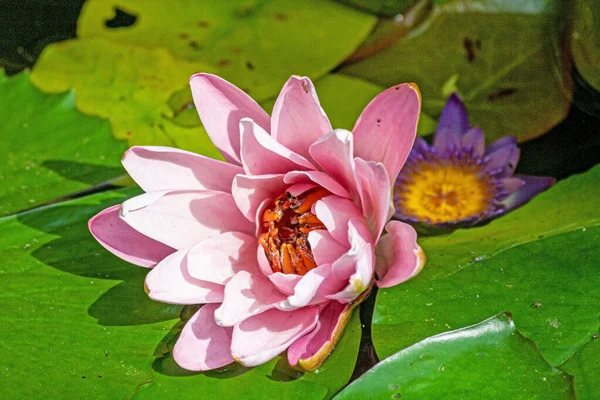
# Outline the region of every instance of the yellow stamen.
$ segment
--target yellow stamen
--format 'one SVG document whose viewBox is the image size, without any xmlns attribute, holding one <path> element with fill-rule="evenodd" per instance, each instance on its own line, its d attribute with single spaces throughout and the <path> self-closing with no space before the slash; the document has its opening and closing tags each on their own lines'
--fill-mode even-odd
<svg viewBox="0 0 600 400">
<path fill-rule="evenodd" d="M 405 215 L 434 224 L 454 222 L 478 216 L 488 211 L 494 200 L 494 186 L 490 178 L 482 173 L 480 165 L 466 165 L 456 164 L 448 160 L 431 162 L 422 161 L 404 175 L 404 181 L 402 185 L 397 185 L 395 189 L 395 207 Z"/>
</svg>

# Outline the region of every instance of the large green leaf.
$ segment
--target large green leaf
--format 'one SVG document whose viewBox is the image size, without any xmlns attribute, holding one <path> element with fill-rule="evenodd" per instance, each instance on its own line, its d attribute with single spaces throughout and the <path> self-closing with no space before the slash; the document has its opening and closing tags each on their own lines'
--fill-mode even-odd
<svg viewBox="0 0 600 400">
<path fill-rule="evenodd" d="M 600 392 L 600 340 L 597 332 L 584 347 L 576 352 L 573 357 L 560 366 L 560 369 L 570 374 L 575 376 L 575 387 L 578 400 L 595 400 Z"/>
<path fill-rule="evenodd" d="M 393 16 L 403 13 L 419 1 L 417 0 L 336 0 L 342 3 L 380 15 Z"/>
<path fill-rule="evenodd" d="M 474 325 L 426 339 L 385 359 L 350 385 L 334 399 L 353 399 L 490 399 L 497 398 L 530 400 L 573 399 L 572 378 L 549 365 L 540 355 L 534 343 L 521 335 L 510 318 L 503 314 Z"/>
<path fill-rule="evenodd" d="M 107 252 L 87 232 L 87 220 L 100 210 L 138 193 L 140 189 L 129 189 L 125 191 L 107 192 L 0 219 L 0 232 L 8 233 L 0 235 L 0 321 L 4 329 L 0 341 L 0 393 L 9 398 L 103 398 L 116 399 L 125 398 L 139 391 L 140 398 L 153 397 L 158 393 L 167 398 L 197 398 L 199 392 L 207 399 L 246 398 L 248 393 L 254 393 L 257 397 L 319 399 L 329 397 L 347 383 L 354 367 L 360 339 L 360 323 L 357 314 L 353 317 L 337 349 L 316 373 L 299 374 L 290 370 L 285 361 L 278 359 L 257 368 L 230 367 L 225 370 L 198 374 L 184 371 L 173 363 L 169 353 L 176 336 L 193 309 L 154 302 L 148 299 L 143 289 L 143 280 L 148 270 L 127 264 Z"/>
<path fill-rule="evenodd" d="M 420 242 L 429 260 L 421 275 L 402 285 L 378 292 L 373 322 L 373 339 L 378 355 L 384 357 L 434 334 L 469 325 L 502 311 L 511 311 L 520 331 L 535 342 L 548 362 L 557 367 L 588 341 L 592 334 L 597 332 L 600 324 L 600 276 L 597 272 L 600 256 L 597 245 L 600 241 L 600 218 L 597 194 L 600 189 L 600 165 L 586 173 L 562 181 L 521 208 L 482 227 L 460 230 L 445 236 L 424 238 Z"/>
<path fill-rule="evenodd" d="M 340 72 L 365 79 L 388 87 L 400 81 L 414 81 L 421 87 L 424 111 L 431 116 L 439 115 L 448 95 L 455 89 L 463 96 L 473 124 L 481 126 L 489 141 L 511 134 L 522 141 L 541 135 L 564 118 L 568 110 L 570 94 L 563 83 L 562 65 L 555 49 L 561 33 L 555 20 L 552 7 L 557 1 L 537 1 L 453 0 L 435 6 L 426 20 L 392 46 L 370 57 L 342 68 Z"/>
<path fill-rule="evenodd" d="M 126 146 L 124 142 L 118 142 L 112 137 L 108 123 L 99 119 L 83 115 L 75 110 L 73 93 L 66 93 L 58 95 L 46 95 L 41 93 L 30 84 L 28 74 L 24 73 L 8 78 L 0 71 L 0 108 L 4 117 L 0 127 L 0 135 L 2 142 L 0 149 L 0 216 L 26 209 L 87 188 L 123 173 L 120 163 L 121 156 Z"/>
<path fill-rule="evenodd" d="M 82 38 L 102 37 L 115 42 L 146 47 L 165 47 L 176 57 L 189 60 L 199 60 L 219 68 L 220 75 L 242 88 L 259 101 L 274 97 L 291 74 L 305 75 L 316 78 L 333 69 L 358 46 L 370 31 L 376 19 L 372 16 L 332 2 L 316 0 L 305 0 L 292 2 L 285 0 L 252 0 L 241 2 L 224 2 L 220 0 L 208 0 L 200 1 L 188 0 L 172 3 L 149 0 L 91 0 L 86 3 L 78 22 L 78 35 Z M 114 29 L 107 27 L 106 21 L 114 17 L 117 8 L 138 17 L 132 26 Z M 146 68 L 146 63 L 134 61 L 135 68 Z"/>
<path fill-rule="evenodd" d="M 575 14 L 573 24 L 573 30 L 571 35 L 572 41 L 571 45 L 575 64 L 578 71 L 588 83 L 592 85 L 597 91 L 600 91 L 600 2 L 596 1 L 575 0 Z"/>
<path fill-rule="evenodd" d="M 174 92 L 183 88 L 189 91 L 188 84 L 189 77 L 196 71 L 212 71 L 207 65 L 197 62 L 189 62 L 177 59 L 164 49 L 153 49 L 115 44 L 103 39 L 90 39 L 86 40 L 73 40 L 51 45 L 44 50 L 31 76 L 32 82 L 44 91 L 54 93 L 72 89 L 76 92 L 75 101 L 78 109 L 85 113 L 110 119 L 113 133 L 119 139 L 128 139 L 130 145 L 171 145 L 218 158 L 218 153 L 203 129 L 199 127 L 189 129 L 178 125 L 171 120 L 173 112 L 166 102 Z"/>
<path fill-rule="evenodd" d="M 360 323 L 357 311 L 352 317 L 341 341 L 335 351 L 316 372 L 303 374 L 290 368 L 285 357 L 279 357 L 263 365 L 253 369 L 244 368 L 238 365 L 229 366 L 218 372 L 200 373 L 192 373 L 177 366 L 169 354 L 159 358 L 155 364 L 155 369 L 159 374 L 156 379 L 144 385 L 140 391 L 134 396 L 135 400 L 162 398 L 195 398 L 200 389 L 205 399 L 217 399 L 239 397 L 253 399 L 269 397 L 292 399 L 321 399 L 330 398 L 349 381 L 356 359 L 360 337 Z M 171 350 L 174 343 L 174 333 L 166 347 Z M 177 334 L 184 324 L 179 324 L 175 330 Z"/>
</svg>

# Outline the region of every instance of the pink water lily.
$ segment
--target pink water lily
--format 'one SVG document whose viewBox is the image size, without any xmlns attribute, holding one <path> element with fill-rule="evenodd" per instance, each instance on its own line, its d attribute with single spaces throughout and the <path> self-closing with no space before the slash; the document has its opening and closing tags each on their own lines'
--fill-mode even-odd
<svg viewBox="0 0 600 400">
<path fill-rule="evenodd" d="M 89 223 L 92 234 L 108 250 L 130 263 L 152 268 L 145 281 L 147 294 L 156 301 L 187 305 L 206 303 L 186 324 L 172 352 L 177 363 L 188 370 L 210 370 L 236 361 L 250 367 L 269 361 L 287 349 L 289 364 L 304 370 L 315 370 L 334 348 L 352 312 L 374 282 L 381 287 L 395 286 L 419 273 L 425 258 L 416 241 L 416 234 L 412 227 L 399 221 L 389 221 L 394 211 L 391 205 L 391 188 L 414 143 L 421 98 L 415 84 L 398 85 L 380 93 L 364 110 L 352 132 L 332 128 L 319 102 L 311 80 L 305 77 L 291 77 L 280 92 L 271 117 L 243 91 L 217 76 L 199 73 L 191 78 L 192 96 L 205 129 L 227 162 L 168 147 L 133 147 L 124 154 L 123 166 L 146 193 L 100 212 Z"/>
</svg>

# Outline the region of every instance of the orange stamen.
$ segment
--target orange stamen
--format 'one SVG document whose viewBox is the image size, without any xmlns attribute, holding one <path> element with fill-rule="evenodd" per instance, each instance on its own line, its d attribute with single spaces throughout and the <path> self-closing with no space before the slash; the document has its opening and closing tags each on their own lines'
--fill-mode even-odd
<svg viewBox="0 0 600 400">
<path fill-rule="evenodd" d="M 294 268 L 289 250 L 291 246 L 287 244 L 283 244 L 281 247 L 282 261 L 283 273 L 286 274 L 291 274 L 296 273 L 295 269 Z"/>
<path fill-rule="evenodd" d="M 320 199 L 331 194 L 321 187 L 307 191 L 297 197 L 286 191 L 275 199 L 272 206 L 263 212 L 261 223 L 263 232 L 258 239 L 258 243 L 263 249 L 273 272 L 282 272 L 286 274 L 293 274 L 304 275 L 310 270 L 317 267 L 307 240 L 307 236 L 310 231 L 325 228 L 321 221 L 310 211 L 313 204 Z"/>
<path fill-rule="evenodd" d="M 308 269 L 306 268 L 302 259 L 298 254 L 296 250 L 291 245 L 287 245 L 288 249 L 292 262 L 292 264 L 295 270 L 298 275 L 303 275 L 307 273 Z"/>
<path fill-rule="evenodd" d="M 301 214 L 311 210 L 312 205 L 317 201 L 330 194 L 330 192 L 325 189 L 321 188 L 315 191 L 307 196 L 302 202 L 299 207 L 294 209 L 295 212 Z"/>
</svg>

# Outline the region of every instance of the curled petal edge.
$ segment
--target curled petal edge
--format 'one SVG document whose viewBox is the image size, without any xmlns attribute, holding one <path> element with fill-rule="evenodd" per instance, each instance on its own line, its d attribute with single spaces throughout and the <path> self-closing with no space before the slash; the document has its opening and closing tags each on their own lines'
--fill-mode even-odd
<svg viewBox="0 0 600 400">
<path fill-rule="evenodd" d="M 329 338 L 322 344 L 318 351 L 311 356 L 306 358 L 299 358 L 295 364 L 288 358 L 291 366 L 299 371 L 310 372 L 317 370 L 333 351 L 341 338 L 350 319 L 354 310 L 370 293 L 372 288 L 372 283 L 367 290 L 366 290 L 352 302 L 345 305 L 344 310 L 340 313 L 334 326 L 334 327 L 329 334 Z M 304 339 L 312 333 L 312 331 L 303 337 L 297 340 L 297 342 Z"/>
</svg>

